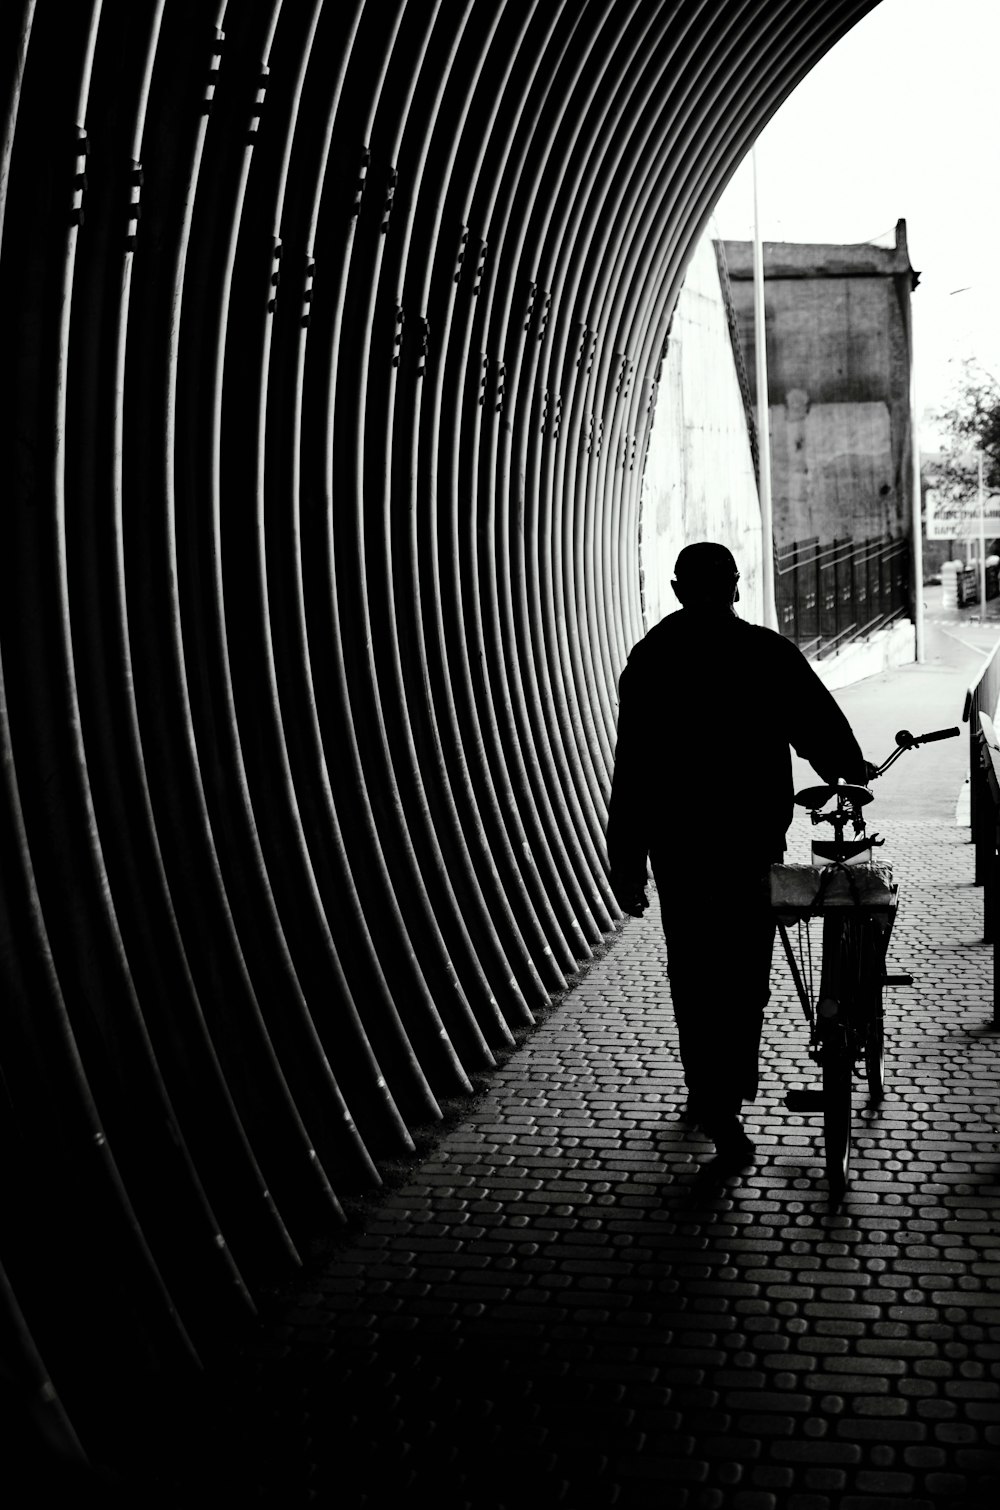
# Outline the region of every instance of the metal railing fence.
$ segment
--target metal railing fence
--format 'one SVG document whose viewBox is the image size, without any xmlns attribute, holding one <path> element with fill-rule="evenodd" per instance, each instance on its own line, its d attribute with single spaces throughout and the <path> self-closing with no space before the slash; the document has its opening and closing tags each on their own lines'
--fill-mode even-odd
<svg viewBox="0 0 1000 1510">
<path fill-rule="evenodd" d="M 967 691 L 962 720 L 969 725 L 970 823 L 972 841 L 975 846 L 975 884 L 982 884 L 989 869 L 991 850 L 994 840 L 994 821 L 986 771 L 982 756 L 983 744 L 980 713 L 993 720 L 1000 700 L 1000 643 L 997 644 L 984 665 L 977 680 Z"/>
<path fill-rule="evenodd" d="M 1000 745 L 991 715 L 981 711 L 970 723 L 970 749 L 976 753 L 972 763 L 972 790 L 978 791 L 977 818 L 972 834 L 976 847 L 976 881 L 983 889 L 984 942 L 993 945 L 993 1029 L 1000 1028 L 1000 949 L 996 948 L 1000 927 L 1000 804 Z"/>
<path fill-rule="evenodd" d="M 907 540 L 884 535 L 857 541 L 845 536 L 822 545 L 816 536 L 775 551 L 775 590 L 779 630 L 811 657 L 822 658 L 858 638 L 867 636 L 906 614 L 908 606 L 909 552 Z"/>
<path fill-rule="evenodd" d="M 957 607 L 963 607 L 980 603 L 980 576 L 978 567 L 970 567 L 956 573 L 955 582 L 955 592 Z M 1000 567 L 988 562 L 985 571 L 986 600 L 988 601 L 1000 595 Z"/>
</svg>

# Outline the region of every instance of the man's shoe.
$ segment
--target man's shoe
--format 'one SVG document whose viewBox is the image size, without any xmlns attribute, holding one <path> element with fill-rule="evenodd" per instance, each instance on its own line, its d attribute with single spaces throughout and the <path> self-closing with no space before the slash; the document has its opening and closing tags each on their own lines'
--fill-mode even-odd
<svg viewBox="0 0 1000 1510">
<path fill-rule="evenodd" d="M 733 1118 L 732 1124 L 715 1130 L 714 1137 L 716 1148 L 715 1165 L 721 1170 L 735 1172 L 754 1164 L 756 1152 L 755 1145 L 745 1133 L 737 1118 Z"/>
</svg>

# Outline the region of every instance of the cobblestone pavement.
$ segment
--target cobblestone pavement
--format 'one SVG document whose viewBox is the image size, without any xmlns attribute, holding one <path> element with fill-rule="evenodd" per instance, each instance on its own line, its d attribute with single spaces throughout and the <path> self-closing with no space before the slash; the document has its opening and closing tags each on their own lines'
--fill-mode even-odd
<svg viewBox="0 0 1000 1510">
<path fill-rule="evenodd" d="M 739 1510 L 983 1510 L 996 1504 L 1000 1434 L 1000 1163 L 997 1138 L 1000 1041 L 990 1031 L 990 952 L 981 942 L 981 893 L 973 887 L 967 831 L 948 823 L 893 824 L 892 857 L 905 888 L 889 966 L 917 977 L 889 999 L 887 1099 L 875 1113 L 857 1095 L 858 1133 L 851 1188 L 840 1214 L 828 1214 L 818 1120 L 784 1111 L 784 1088 L 809 1084 L 804 1022 L 777 950 L 758 1101 L 745 1120 L 759 1147 L 756 1166 L 713 1189 L 698 1177 L 710 1146 L 678 1121 L 682 1086 L 656 910 L 633 922 L 497 1072 L 484 1093 L 403 1183 L 373 1208 L 360 1231 L 267 1320 L 243 1353 L 228 1399 L 241 1424 L 224 1468 L 226 1503 L 355 1507 L 414 1505 L 492 1510 L 529 1506 L 728 1507 Z"/>
</svg>

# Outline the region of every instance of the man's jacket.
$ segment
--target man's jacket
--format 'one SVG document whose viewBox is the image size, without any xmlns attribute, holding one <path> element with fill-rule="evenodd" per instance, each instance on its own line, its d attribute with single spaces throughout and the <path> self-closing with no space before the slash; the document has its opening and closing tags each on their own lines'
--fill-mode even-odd
<svg viewBox="0 0 1000 1510">
<path fill-rule="evenodd" d="M 866 764 L 846 717 L 798 648 L 776 632 L 744 622 L 731 610 L 685 608 L 664 618 L 633 648 L 619 682 L 618 733 L 607 842 L 613 884 L 643 886 L 649 853 L 655 860 L 711 858 L 762 864 L 782 857 L 793 810 L 791 746 L 827 781 L 866 782 Z"/>
</svg>

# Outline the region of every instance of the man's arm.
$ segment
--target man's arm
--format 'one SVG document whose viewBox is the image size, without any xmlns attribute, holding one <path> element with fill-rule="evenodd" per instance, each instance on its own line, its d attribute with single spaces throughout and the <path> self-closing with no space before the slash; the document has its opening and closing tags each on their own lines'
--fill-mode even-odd
<svg viewBox="0 0 1000 1510">
<path fill-rule="evenodd" d="M 867 784 L 870 770 L 848 720 L 832 694 L 797 647 L 785 640 L 791 670 L 791 702 L 788 712 L 789 739 L 798 754 L 809 762 L 825 782 L 832 783 L 840 779 L 857 784 Z"/>
<path fill-rule="evenodd" d="M 640 916 L 648 902 L 645 893 L 647 874 L 648 828 L 645 807 L 650 795 L 642 790 L 644 765 L 642 699 L 635 665 L 630 661 L 623 670 L 619 682 L 619 707 L 615 761 L 606 837 L 612 892 L 624 911 Z"/>
</svg>

